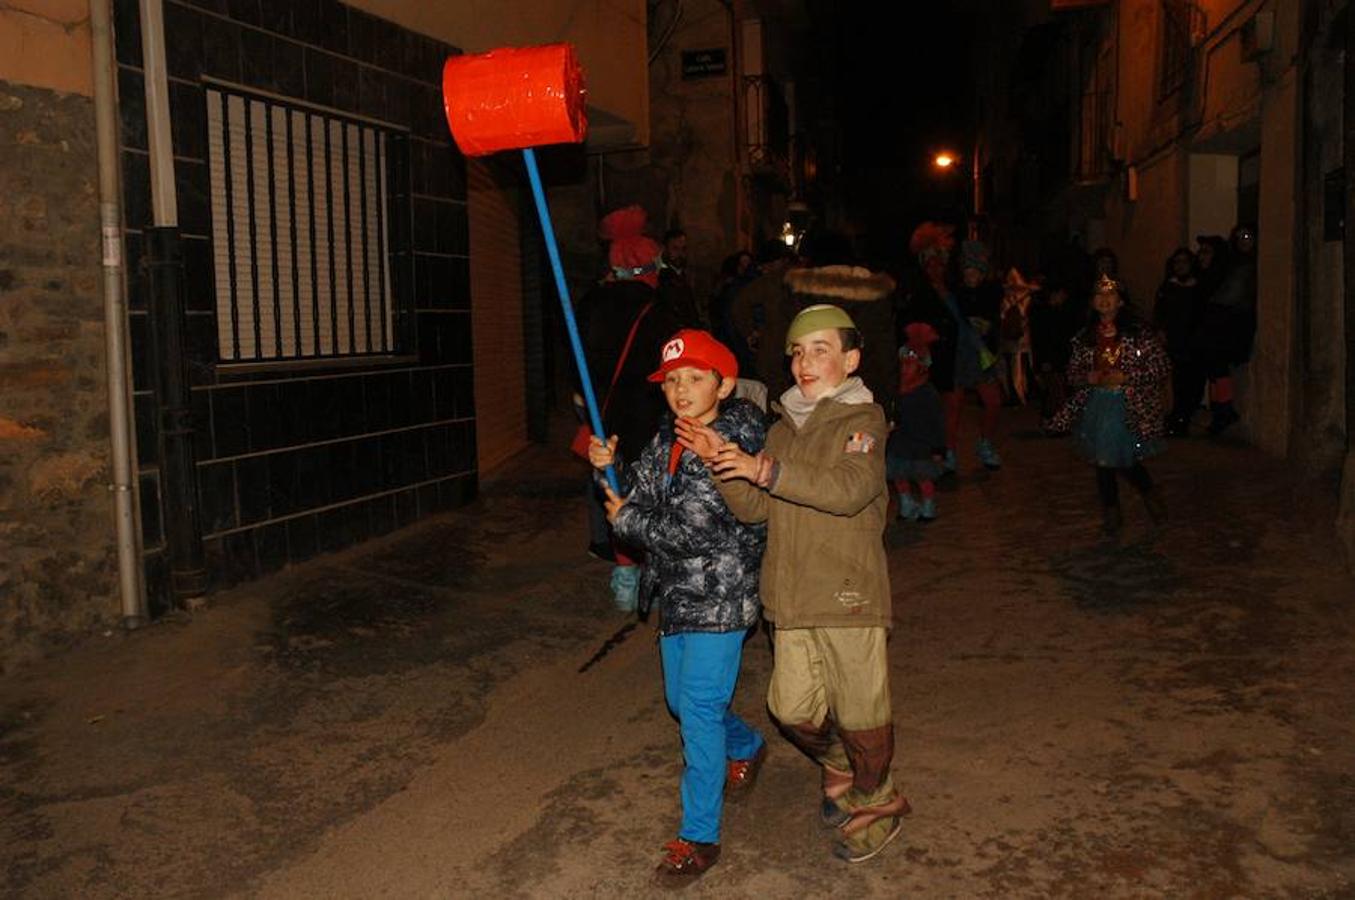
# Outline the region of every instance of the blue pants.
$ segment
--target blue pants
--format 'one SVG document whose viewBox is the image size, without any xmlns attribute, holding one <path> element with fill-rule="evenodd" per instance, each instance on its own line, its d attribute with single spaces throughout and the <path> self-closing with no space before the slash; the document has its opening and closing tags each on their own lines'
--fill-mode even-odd
<svg viewBox="0 0 1355 900">
<path fill-rule="evenodd" d="M 738 677 L 745 631 L 724 633 L 683 633 L 661 637 L 660 643 L 666 702 L 678 719 L 683 742 L 685 766 L 680 788 L 683 815 L 678 837 L 691 841 L 718 844 L 727 760 L 752 758 L 764 742 L 759 734 L 728 709 Z"/>
</svg>

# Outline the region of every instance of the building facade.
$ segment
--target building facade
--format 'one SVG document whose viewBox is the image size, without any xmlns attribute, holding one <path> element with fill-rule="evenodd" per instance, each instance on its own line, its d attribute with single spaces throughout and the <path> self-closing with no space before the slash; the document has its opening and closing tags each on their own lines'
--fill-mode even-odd
<svg viewBox="0 0 1355 900">
<path fill-rule="evenodd" d="M 1054 0 L 1045 8 L 1013 8 L 993 22 L 992 42 L 1002 50 L 979 93 L 978 202 L 1006 256 L 1035 268 L 1069 238 L 1115 250 L 1131 296 L 1144 308 L 1151 302 L 1170 252 L 1207 234 L 1227 235 L 1236 224 L 1253 224 L 1258 230 L 1258 326 L 1252 360 L 1239 370 L 1240 433 L 1270 453 L 1291 458 L 1328 483 L 1342 485 L 1342 523 L 1348 546 L 1355 548 L 1355 474 L 1350 461 L 1352 310 L 1344 260 L 1345 156 L 1346 4 L 1332 0 Z"/>
<path fill-rule="evenodd" d="M 0 296 L 0 670 L 120 617 L 112 509 L 108 364 L 100 263 L 121 262 L 135 462 L 133 475 L 141 606 L 150 616 L 208 592 L 386 532 L 473 499 L 482 475 L 542 435 L 549 306 L 557 300 L 540 282 L 539 232 L 526 210 L 520 168 L 510 159 L 464 160 L 452 143 L 441 108 L 441 67 L 451 53 L 564 38 L 577 44 L 589 77 L 592 151 L 635 146 L 648 139 L 645 6 L 641 3 L 526 3 L 513 15 L 468 4 L 163 0 L 162 7 L 167 116 L 159 120 L 148 97 L 146 44 L 137 0 L 112 3 L 119 224 L 100 232 L 90 6 L 82 0 L 8 4 L 0 18 Z M 152 166 L 157 120 L 168 123 L 168 166 Z"/>
</svg>

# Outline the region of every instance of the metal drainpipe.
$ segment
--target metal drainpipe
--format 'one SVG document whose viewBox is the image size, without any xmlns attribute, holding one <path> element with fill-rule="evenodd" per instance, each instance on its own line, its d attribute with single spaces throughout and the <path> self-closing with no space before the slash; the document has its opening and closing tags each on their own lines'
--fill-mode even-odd
<svg viewBox="0 0 1355 900">
<path fill-rule="evenodd" d="M 1345 176 L 1345 221 L 1343 238 L 1344 324 L 1346 349 L 1345 362 L 1346 443 L 1348 459 L 1355 454 L 1355 0 L 1345 7 L 1345 41 L 1343 99 L 1343 160 Z M 1352 547 L 1351 568 L 1355 570 L 1355 547 Z M 1350 509 L 1348 514 L 1355 518 L 1355 509 Z"/>
<path fill-rule="evenodd" d="M 110 0 L 90 0 L 90 12 L 102 255 L 103 290 L 112 470 L 110 489 L 113 493 L 121 610 L 124 627 L 135 628 L 146 622 L 146 609 L 132 468 L 134 436 L 131 424 L 126 301 L 123 290 L 123 274 L 116 101 L 114 87 Z"/>
<path fill-rule="evenodd" d="M 190 387 L 186 362 L 186 334 L 184 308 L 182 243 L 177 221 L 177 202 L 165 55 L 162 0 L 139 0 L 154 227 L 146 230 L 146 245 L 161 444 L 161 496 L 172 593 L 178 605 L 191 608 L 199 604 L 208 587 L 198 503 Z"/>
</svg>

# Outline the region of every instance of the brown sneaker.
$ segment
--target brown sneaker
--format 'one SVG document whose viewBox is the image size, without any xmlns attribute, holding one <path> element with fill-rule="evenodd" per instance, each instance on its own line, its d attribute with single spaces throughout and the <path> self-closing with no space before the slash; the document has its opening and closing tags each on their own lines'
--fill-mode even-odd
<svg viewBox="0 0 1355 900">
<path fill-rule="evenodd" d="M 719 844 L 688 841 L 679 837 L 664 845 L 665 856 L 656 869 L 656 877 L 661 884 L 677 887 L 683 886 L 703 874 L 718 861 L 720 853 Z"/>
<path fill-rule="evenodd" d="M 839 829 L 839 839 L 833 847 L 833 855 L 850 863 L 859 863 L 873 858 L 898 836 L 902 829 L 901 818 L 911 813 L 911 806 L 906 798 L 897 794 L 884 802 L 871 806 L 852 807 L 849 812 L 849 818 Z"/>
<path fill-rule="evenodd" d="M 859 863 L 869 860 L 878 854 L 901 833 L 902 825 L 900 816 L 888 816 L 874 820 L 862 830 L 842 838 L 833 846 L 833 855 L 849 863 Z"/>
<path fill-rule="evenodd" d="M 726 798 L 732 802 L 737 802 L 747 796 L 755 782 L 766 755 L 766 743 L 763 742 L 753 756 L 747 759 L 728 761 L 725 788 Z"/>
</svg>

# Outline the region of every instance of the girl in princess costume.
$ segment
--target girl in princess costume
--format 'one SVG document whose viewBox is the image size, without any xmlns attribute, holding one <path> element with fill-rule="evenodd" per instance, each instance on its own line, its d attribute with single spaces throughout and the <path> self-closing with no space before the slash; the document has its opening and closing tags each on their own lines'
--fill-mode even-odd
<svg viewBox="0 0 1355 900">
<path fill-rule="evenodd" d="M 1076 391 L 1064 407 L 1046 426 L 1055 433 L 1071 432 L 1080 451 L 1094 465 L 1103 515 L 1103 531 L 1109 538 L 1119 534 L 1122 524 L 1117 481 L 1121 476 L 1140 493 L 1153 524 L 1161 524 L 1166 518 L 1166 507 L 1142 461 L 1164 449 L 1163 431 L 1162 388 L 1171 371 L 1165 349 L 1151 330 L 1134 319 L 1127 311 L 1122 284 L 1104 274 L 1093 289 L 1091 322 L 1075 336 L 1067 374 L 1070 388 Z"/>
</svg>

